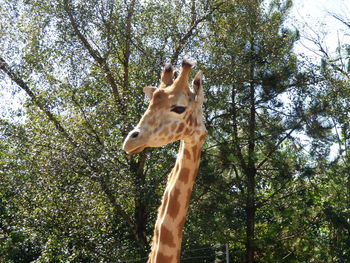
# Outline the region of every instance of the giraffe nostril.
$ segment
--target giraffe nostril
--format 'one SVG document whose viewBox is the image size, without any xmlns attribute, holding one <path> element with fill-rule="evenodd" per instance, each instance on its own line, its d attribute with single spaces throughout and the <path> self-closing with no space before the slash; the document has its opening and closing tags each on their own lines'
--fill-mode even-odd
<svg viewBox="0 0 350 263">
<path fill-rule="evenodd" d="M 136 131 L 134 132 L 129 136 L 132 138 L 137 138 L 139 134 L 139 133 L 140 132 Z"/>
</svg>

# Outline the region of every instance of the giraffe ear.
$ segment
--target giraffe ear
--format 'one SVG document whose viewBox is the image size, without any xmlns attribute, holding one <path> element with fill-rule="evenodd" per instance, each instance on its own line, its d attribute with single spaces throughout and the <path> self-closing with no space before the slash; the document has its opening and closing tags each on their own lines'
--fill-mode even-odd
<svg viewBox="0 0 350 263">
<path fill-rule="evenodd" d="M 157 88 L 158 87 L 149 86 L 147 86 L 143 88 L 143 91 L 148 98 L 151 99 L 154 92 Z"/>
<path fill-rule="evenodd" d="M 203 90 L 202 86 L 203 76 L 203 72 L 201 71 L 199 71 L 196 75 L 193 81 L 193 88 L 195 95 L 195 101 L 201 100 L 202 102 L 203 100 Z"/>
</svg>

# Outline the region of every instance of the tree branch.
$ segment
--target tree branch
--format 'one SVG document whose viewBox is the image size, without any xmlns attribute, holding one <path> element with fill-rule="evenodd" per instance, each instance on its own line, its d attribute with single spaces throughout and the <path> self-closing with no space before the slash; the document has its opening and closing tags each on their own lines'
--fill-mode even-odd
<svg viewBox="0 0 350 263">
<path fill-rule="evenodd" d="M 346 20 L 345 18 L 340 16 L 340 15 L 334 13 L 330 13 L 335 19 L 339 21 L 345 25 L 350 28 L 350 22 L 346 21 Z"/>
<path fill-rule="evenodd" d="M 70 23 L 71 23 L 73 30 L 76 35 L 91 56 L 103 70 L 107 77 L 107 79 L 112 88 L 114 99 L 120 109 L 124 109 L 124 104 L 120 95 L 117 84 L 113 76 L 108 64 L 106 60 L 106 58 L 103 58 L 100 53 L 91 46 L 89 42 L 86 38 L 81 32 L 74 18 L 68 3 L 69 0 L 64 0 L 64 9 L 68 15 Z M 123 110 L 120 112 L 124 112 Z"/>
<path fill-rule="evenodd" d="M 267 161 L 276 151 L 278 148 L 282 143 L 284 141 L 296 130 L 298 126 L 297 126 L 293 128 L 280 140 L 266 156 L 257 166 L 257 170 L 261 168 Z"/>
<path fill-rule="evenodd" d="M 123 209 L 119 203 L 117 201 L 114 194 L 111 191 L 108 186 L 107 182 L 102 178 L 101 177 L 99 181 L 98 179 L 98 183 L 100 184 L 101 188 L 105 194 L 115 210 L 123 219 L 128 225 L 135 240 L 136 241 L 140 241 L 140 239 L 136 231 L 136 227 L 135 224 L 129 216 Z"/>
<path fill-rule="evenodd" d="M 62 125 L 55 115 L 50 112 L 43 99 L 39 99 L 37 95 L 33 92 L 25 82 L 19 75 L 19 74 L 13 71 L 2 57 L 0 57 L 0 69 L 7 74 L 10 78 L 14 82 L 27 93 L 37 107 L 38 107 L 43 111 L 50 121 L 54 124 L 56 128 L 71 145 L 78 150 L 80 156 L 85 162 L 96 174 L 100 174 L 99 170 L 96 166 L 83 151 L 79 149 L 79 145 L 69 134 Z M 107 196 L 112 205 L 116 211 L 128 224 L 132 233 L 133 233 L 137 242 L 138 238 L 135 231 L 135 225 L 131 219 L 118 203 L 115 197 L 112 193 L 103 179 L 98 181 L 102 189 Z"/>
<path fill-rule="evenodd" d="M 132 0 L 127 9 L 126 23 L 125 34 L 125 49 L 123 53 L 123 72 L 124 70 L 123 79 L 123 86 L 125 91 L 128 91 L 129 87 L 129 66 L 131 51 L 132 28 L 132 19 L 135 7 L 135 0 Z M 126 92 L 126 98 L 128 101 L 128 92 Z"/>
<path fill-rule="evenodd" d="M 199 18 L 198 19 L 195 10 L 195 5 L 194 1 L 192 1 L 191 10 L 191 22 L 189 27 L 187 31 L 180 39 L 177 44 L 173 55 L 170 60 L 171 63 L 175 63 L 177 60 L 184 47 L 184 46 L 189 38 L 193 35 L 193 32 L 201 22 L 205 21 L 208 17 L 212 15 L 212 13 L 220 7 L 224 2 L 220 2 L 210 9 L 210 11 L 206 14 Z"/>
<path fill-rule="evenodd" d="M 74 93 L 71 97 L 74 104 L 77 106 L 81 113 L 89 130 L 93 133 L 93 135 L 98 143 L 99 145 L 103 146 L 103 142 L 98 133 L 94 128 L 92 124 L 90 122 L 83 108 L 75 97 L 75 95 Z"/>
<path fill-rule="evenodd" d="M 232 112 L 233 130 L 232 132 L 233 140 L 235 143 L 233 147 L 236 155 L 242 168 L 242 169 L 246 171 L 247 167 L 247 163 L 245 161 L 242 153 L 241 148 L 238 142 L 239 141 L 238 132 L 237 112 L 236 103 L 236 91 L 234 86 L 232 89 L 231 99 L 232 103 L 232 107 L 231 114 Z"/>
<path fill-rule="evenodd" d="M 72 146 L 77 147 L 78 147 L 78 143 L 72 138 L 62 125 L 56 116 L 51 113 L 43 99 L 39 99 L 37 95 L 32 91 L 24 80 L 20 77 L 18 73 L 14 72 L 2 57 L 0 57 L 0 69 L 8 75 L 12 81 L 13 81 L 22 89 L 23 89 L 32 100 L 36 106 L 40 108 L 45 114 L 48 118 L 55 126 L 58 131 L 69 141 Z"/>
</svg>

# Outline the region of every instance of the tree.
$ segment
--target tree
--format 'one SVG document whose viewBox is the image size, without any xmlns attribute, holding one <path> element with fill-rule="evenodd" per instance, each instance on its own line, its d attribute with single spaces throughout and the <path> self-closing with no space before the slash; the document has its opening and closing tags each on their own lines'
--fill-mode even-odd
<svg viewBox="0 0 350 263">
<path fill-rule="evenodd" d="M 128 160 L 121 150 L 122 139 L 144 110 L 142 86 L 158 83 L 159 68 L 168 57 L 174 63 L 187 48 L 188 41 L 196 34 L 196 30 L 211 14 L 218 3 L 188 1 L 184 6 L 181 0 L 166 6 L 160 1 L 146 3 L 138 1 L 80 1 L 59 0 L 54 1 L 7 1 L 1 3 L 1 33 L 0 68 L 4 79 L 25 91 L 27 96 L 25 118 L 23 122 L 16 124 L 15 132 L 2 134 L 11 142 L 17 140 L 19 145 L 12 154 L 19 165 L 16 170 L 4 169 L 4 175 L 9 178 L 8 184 L 20 185 L 15 181 L 19 174 L 24 174 L 21 197 L 17 199 L 18 219 L 13 223 L 36 235 L 41 249 L 40 262 L 68 260 L 91 262 L 102 259 L 111 262 L 124 258 L 142 258 L 146 256 L 151 236 L 155 214 L 166 172 L 173 156 L 160 149 L 163 159 L 155 160 L 150 151 Z M 17 129 L 21 130 L 22 136 L 17 137 Z"/>
<path fill-rule="evenodd" d="M 320 60 L 320 71 L 325 81 L 318 95 L 320 103 L 324 104 L 326 109 L 326 119 L 332 124 L 333 130 L 333 143 L 337 151 L 334 151 L 332 161 L 324 171 L 325 181 L 322 186 L 325 190 L 324 194 L 323 212 L 326 224 L 324 232 L 330 248 L 327 254 L 327 258 L 331 258 L 336 262 L 341 262 L 349 260 L 348 253 L 350 247 L 348 218 L 350 185 L 349 168 L 349 151 L 348 147 L 349 143 L 349 94 L 348 87 L 350 79 L 349 70 L 349 45 L 346 41 L 342 42 L 338 38 L 338 47 L 334 50 L 327 47 L 321 39 L 325 36 L 318 32 L 312 32 L 307 35 L 307 40 L 312 44 L 312 48 L 315 52 Z M 349 18 L 343 16 L 338 14 L 329 14 L 336 20 L 340 22 L 349 29 Z"/>
<path fill-rule="evenodd" d="M 307 164 L 305 157 L 301 154 L 297 134 L 305 129 L 312 136 L 311 130 L 322 126 L 317 119 L 321 109 L 312 103 L 306 103 L 313 95 L 305 88 L 318 82 L 314 73 L 303 70 L 292 50 L 294 44 L 298 37 L 298 31 L 292 31 L 283 25 L 291 6 L 291 1 L 272 1 L 268 4 L 263 1 L 251 0 L 224 4 L 210 22 L 206 47 L 210 55 L 206 65 L 210 65 L 206 70 L 210 91 L 206 93 L 208 97 L 207 120 L 211 141 L 208 146 L 207 160 L 216 177 L 218 172 L 224 176 L 214 179 L 221 186 L 220 192 L 225 208 L 220 210 L 217 221 L 223 221 L 230 230 L 225 238 L 226 242 L 233 239 L 237 257 L 234 261 L 254 262 L 259 261 L 273 262 L 280 261 L 283 256 L 278 253 L 276 249 L 268 255 L 264 253 L 264 248 L 271 245 L 271 240 L 283 238 L 282 229 L 278 228 L 280 215 L 289 219 L 307 208 L 300 207 L 282 215 L 278 209 L 289 209 L 279 203 L 287 203 L 291 200 L 304 200 L 298 187 L 304 185 L 303 190 L 308 191 L 309 184 L 299 175 Z M 305 226 L 296 221 L 297 226 L 290 227 L 287 231 L 292 233 Z M 311 221 L 315 215 L 307 214 L 305 219 Z M 326 137 L 329 126 L 322 128 Z M 241 253 L 245 246 L 245 256 Z"/>
<path fill-rule="evenodd" d="M 337 54 L 323 54 L 322 64 L 300 59 L 292 50 L 299 37 L 299 31 L 288 27 L 286 22 L 292 1 L 239 0 L 235 1 L 176 0 L 170 2 L 125 0 L 82 1 L 68 0 L 42 1 L 0 0 L 0 66 L 2 89 L 25 91 L 26 99 L 17 121 L 1 119 L 0 128 L 0 260 L 6 262 L 113 262 L 127 260 L 143 262 L 147 256 L 157 209 L 166 179 L 175 158 L 177 144 L 161 149 L 149 149 L 128 159 L 121 149 L 122 139 L 139 119 L 147 104 L 141 91 L 144 86 L 158 84 L 160 69 L 164 61 L 176 64 L 185 53 L 197 60 L 199 68 L 204 70 L 207 101 L 205 105 L 206 125 L 209 131 L 185 229 L 182 259 L 187 262 L 198 259 L 211 263 L 222 244 L 230 244 L 230 258 L 235 262 L 316 262 L 344 261 L 349 248 L 347 216 L 349 191 L 348 150 L 348 54 L 346 45 L 340 47 Z M 339 152 L 331 162 L 328 158 L 329 147 L 335 140 L 339 146 Z"/>
</svg>

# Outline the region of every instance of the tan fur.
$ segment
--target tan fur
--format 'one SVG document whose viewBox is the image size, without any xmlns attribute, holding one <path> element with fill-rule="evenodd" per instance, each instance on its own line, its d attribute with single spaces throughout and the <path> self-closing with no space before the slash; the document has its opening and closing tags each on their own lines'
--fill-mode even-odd
<svg viewBox="0 0 350 263">
<path fill-rule="evenodd" d="M 175 166 L 169 176 L 166 188 L 162 199 L 162 203 L 158 211 L 158 216 L 155 227 L 151 251 L 148 261 L 150 263 L 177 263 L 180 261 L 182 234 L 194 182 L 198 172 L 200 152 L 207 133 L 202 120 L 202 114 L 201 105 L 203 101 L 203 93 L 201 85 L 202 73 L 198 73 L 195 78 L 192 89 L 189 88 L 188 79 L 190 71 L 194 64 L 186 60 L 183 61 L 179 76 L 173 81 L 174 70 L 171 65 L 167 64 L 161 74 L 161 82 L 159 88 L 155 89 L 151 87 L 144 88 L 145 92 L 151 100 L 148 108 L 141 119 L 139 123 L 126 139 L 123 146 L 124 150 L 131 153 L 140 151 L 147 147 L 158 147 L 179 139 L 181 140 L 179 151 Z M 177 106 L 186 107 L 186 112 L 179 114 L 171 110 Z"/>
</svg>

